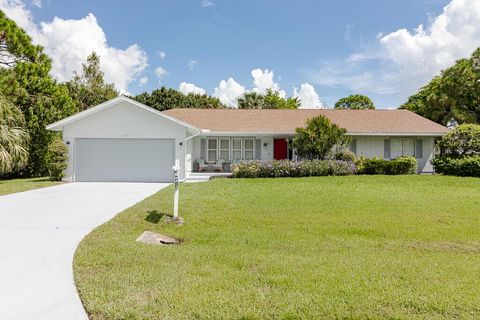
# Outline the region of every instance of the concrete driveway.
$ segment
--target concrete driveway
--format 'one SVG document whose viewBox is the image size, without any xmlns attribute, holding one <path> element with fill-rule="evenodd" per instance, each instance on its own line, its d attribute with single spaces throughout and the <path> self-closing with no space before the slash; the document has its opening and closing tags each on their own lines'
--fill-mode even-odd
<svg viewBox="0 0 480 320">
<path fill-rule="evenodd" d="M 75 250 L 82 238 L 97 226 L 109 220 L 118 213 L 167 186 L 169 184 L 151 183 L 72 183 L 15 194 L 0 196 L 0 319 L 16 320 L 39 319 L 88 319 L 77 294 L 73 279 L 72 263 Z"/>
</svg>

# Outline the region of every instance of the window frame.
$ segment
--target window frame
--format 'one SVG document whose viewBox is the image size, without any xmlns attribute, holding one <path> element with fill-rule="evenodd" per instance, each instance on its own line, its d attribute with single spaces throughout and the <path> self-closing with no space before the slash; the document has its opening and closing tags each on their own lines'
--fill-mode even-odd
<svg viewBox="0 0 480 320">
<path fill-rule="evenodd" d="M 243 159 L 248 160 L 254 160 L 255 158 L 255 138 L 253 137 L 251 138 L 243 138 Z M 246 146 L 246 142 L 247 140 L 251 140 L 252 142 L 252 148 L 247 149 Z M 251 152 L 252 154 L 252 155 L 251 159 L 247 159 L 246 154 L 246 152 Z"/>
<path fill-rule="evenodd" d="M 207 155 L 206 157 L 208 162 L 212 162 L 217 161 L 219 154 L 218 147 L 219 149 L 219 139 L 217 138 L 207 138 L 206 147 L 206 151 Z M 216 141 L 216 145 L 215 149 L 211 148 L 210 147 L 210 141 Z M 215 151 L 215 159 L 213 160 L 210 159 L 210 151 Z"/>
<path fill-rule="evenodd" d="M 416 138 L 409 138 L 395 137 L 390 139 L 390 150 L 391 154 L 390 155 L 390 159 L 393 159 L 404 156 L 411 156 L 416 157 Z M 405 149 L 405 145 L 406 141 L 412 142 L 413 144 L 413 154 L 406 154 Z M 401 151 L 399 155 L 395 154 L 394 151 L 394 146 L 396 142 L 400 142 L 399 145 L 401 149 L 400 151 Z"/>
<path fill-rule="evenodd" d="M 243 158 L 243 139 L 241 138 L 236 137 L 231 139 L 231 160 L 242 160 Z M 240 149 L 236 148 L 235 149 L 235 145 L 234 140 L 240 140 Z M 240 157 L 238 158 L 234 156 L 234 153 L 240 151 Z"/>
<path fill-rule="evenodd" d="M 231 143 L 230 138 L 219 138 L 218 149 L 218 159 L 222 159 L 226 161 L 230 161 L 231 159 Z M 226 140 L 228 144 L 228 146 L 225 150 L 225 148 L 222 148 L 222 140 L 224 141 Z M 228 155 L 227 158 L 225 158 L 221 157 L 222 151 L 224 152 L 226 151 Z"/>
</svg>

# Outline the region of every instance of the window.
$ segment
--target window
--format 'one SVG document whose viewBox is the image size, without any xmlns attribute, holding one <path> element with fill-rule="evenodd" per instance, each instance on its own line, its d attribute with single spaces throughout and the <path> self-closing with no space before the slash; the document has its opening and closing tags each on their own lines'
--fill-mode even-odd
<svg viewBox="0 0 480 320">
<path fill-rule="evenodd" d="M 415 140 L 413 139 L 391 139 L 391 158 L 393 159 L 402 156 L 415 156 Z"/>
<path fill-rule="evenodd" d="M 217 146 L 218 140 L 213 138 L 209 138 L 207 141 L 207 161 L 216 161 L 217 159 Z"/>
<path fill-rule="evenodd" d="M 226 138 L 221 138 L 220 141 L 220 157 L 218 158 L 228 161 L 230 160 L 230 139 Z"/>
<path fill-rule="evenodd" d="M 244 158 L 247 160 L 253 160 L 254 158 L 254 139 L 252 138 L 245 138 L 244 141 Z"/>
<path fill-rule="evenodd" d="M 232 138 L 232 159 L 239 160 L 237 159 L 242 159 L 242 139 L 240 138 Z"/>
</svg>

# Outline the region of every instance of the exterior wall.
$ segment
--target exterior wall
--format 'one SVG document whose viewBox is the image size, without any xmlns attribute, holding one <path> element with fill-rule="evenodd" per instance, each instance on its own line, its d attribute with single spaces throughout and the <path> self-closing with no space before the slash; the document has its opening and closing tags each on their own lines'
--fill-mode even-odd
<svg viewBox="0 0 480 320">
<path fill-rule="evenodd" d="M 169 138 L 175 140 L 175 158 L 179 160 L 181 168 L 185 168 L 185 140 L 187 133 L 187 129 L 183 126 L 170 120 L 155 115 L 148 111 L 135 106 L 127 102 L 123 102 L 74 122 L 63 127 L 63 140 L 67 144 L 69 151 L 69 162 L 65 174 L 64 181 L 74 181 L 75 151 L 75 138 L 135 138 L 158 139 L 165 139 Z M 180 178 L 185 178 L 185 170 L 180 170 Z"/>
<path fill-rule="evenodd" d="M 356 153 L 357 157 L 364 156 L 362 157 L 371 158 L 376 157 L 380 158 L 384 158 L 384 140 L 394 138 L 396 137 L 391 137 L 359 136 L 352 136 L 352 138 L 357 140 L 357 151 Z M 435 137 L 421 137 L 404 137 L 407 138 L 411 138 L 419 140 L 423 140 L 423 154 L 421 158 L 417 158 L 418 165 L 418 169 L 419 173 L 433 173 L 433 167 L 430 162 L 434 157 L 434 153 Z"/>
</svg>

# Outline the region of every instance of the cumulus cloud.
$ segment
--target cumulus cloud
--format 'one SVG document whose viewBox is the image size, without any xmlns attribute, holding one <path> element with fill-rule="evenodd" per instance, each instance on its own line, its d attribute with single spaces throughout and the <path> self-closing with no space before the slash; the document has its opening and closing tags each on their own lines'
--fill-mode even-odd
<svg viewBox="0 0 480 320">
<path fill-rule="evenodd" d="M 53 60 L 52 75 L 60 81 L 70 80 L 74 71 L 79 72 L 88 55 L 95 51 L 101 58 L 101 68 L 104 73 L 107 82 L 114 82 L 117 89 L 123 92 L 127 92 L 129 84 L 138 78 L 148 65 L 146 54 L 136 43 L 124 49 L 116 48 L 108 45 L 106 36 L 93 13 L 81 19 L 64 19 L 57 17 L 49 22 L 34 23 L 32 14 L 21 0 L 0 0 L 0 7 L 8 16 L 19 24 L 32 38 L 34 42 L 43 46 L 46 52 Z"/>
<path fill-rule="evenodd" d="M 158 78 L 160 79 L 168 75 L 170 73 L 167 70 L 160 66 L 156 68 L 154 72 L 157 77 Z"/>
<path fill-rule="evenodd" d="M 320 99 L 320 98 L 315 89 L 312 85 L 308 83 L 303 83 L 305 84 L 301 84 L 300 89 L 294 88 L 293 92 L 293 96 L 301 100 L 301 109 L 317 109 L 324 108 L 324 106 Z"/>
<path fill-rule="evenodd" d="M 206 94 L 206 91 L 202 88 L 199 87 L 192 83 L 182 82 L 181 82 L 178 88 L 178 90 L 184 94 L 188 94 L 190 93 L 202 95 Z"/>
<path fill-rule="evenodd" d="M 196 60 L 190 60 L 188 63 L 188 68 L 189 70 L 193 70 L 198 63 L 198 61 Z"/>
<path fill-rule="evenodd" d="M 317 69 L 307 71 L 313 81 L 322 85 L 346 87 L 353 90 L 376 94 L 391 95 L 397 104 L 402 102 L 442 70 L 452 65 L 457 59 L 469 56 L 480 44 L 480 1 L 472 0 L 452 0 L 443 10 L 441 14 L 433 18 L 428 26 L 420 25 L 413 30 L 401 29 L 385 35 L 380 33 L 372 44 L 362 51 L 354 53 L 345 60 L 335 61 L 323 61 Z"/>
<path fill-rule="evenodd" d="M 245 87 L 238 83 L 231 77 L 227 80 L 221 80 L 218 86 L 214 90 L 213 96 L 217 97 L 220 101 L 229 107 L 237 107 L 237 99 L 245 93 L 246 91 Z"/>
<path fill-rule="evenodd" d="M 285 97 L 286 95 L 285 91 L 280 89 L 279 84 L 274 81 L 274 75 L 273 71 L 267 69 L 263 70 L 258 68 L 251 71 L 251 76 L 252 74 L 253 80 L 254 88 L 251 90 L 258 93 L 263 94 L 269 89 L 276 91 L 278 91 L 281 97 Z"/>
</svg>

